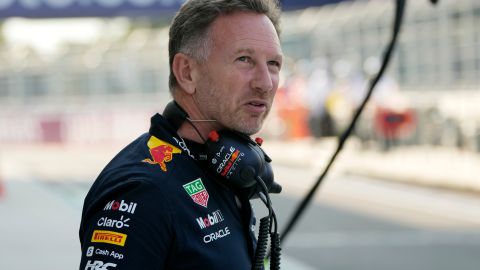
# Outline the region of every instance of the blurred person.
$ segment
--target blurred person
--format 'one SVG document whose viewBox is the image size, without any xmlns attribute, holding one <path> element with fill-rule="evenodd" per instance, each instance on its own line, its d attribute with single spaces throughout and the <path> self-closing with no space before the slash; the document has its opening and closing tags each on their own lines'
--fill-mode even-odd
<svg viewBox="0 0 480 270">
<path fill-rule="evenodd" d="M 283 137 L 287 139 L 297 138 L 301 138 L 309 136 L 308 121 L 308 110 L 306 104 L 307 97 L 306 96 L 306 80 L 305 73 L 307 66 L 307 60 L 299 60 L 290 64 L 291 68 L 287 75 L 283 85 L 279 87 L 275 102 L 277 106 L 278 114 L 283 121 L 286 128 Z"/>
<path fill-rule="evenodd" d="M 333 120 L 329 112 L 326 108 L 326 101 L 330 91 L 332 90 L 332 81 L 328 72 L 326 60 L 320 59 L 314 60 L 314 68 L 308 78 L 306 87 L 307 95 L 307 103 L 309 110 L 309 127 L 311 135 L 317 138 L 328 136 L 333 136 L 334 134 Z"/>
<path fill-rule="evenodd" d="M 79 233 L 82 250 L 80 270 L 109 269 L 251 269 L 256 247 L 256 239 L 254 234 L 255 220 L 250 203 L 251 193 L 233 185 L 210 170 L 204 159 L 207 140 L 212 130 L 227 131 L 247 137 L 258 132 L 270 110 L 278 85 L 282 59 L 278 28 L 280 11 L 276 0 L 190 0 L 184 4 L 174 18 L 170 30 L 169 50 L 170 64 L 169 87 L 174 101 L 169 103 L 162 115 L 157 114 L 152 117 L 150 130 L 122 150 L 104 169 L 93 184 L 85 199 Z M 222 157 L 218 164 L 232 161 L 234 155 L 224 155 L 227 150 L 222 148 L 218 154 Z"/>
</svg>

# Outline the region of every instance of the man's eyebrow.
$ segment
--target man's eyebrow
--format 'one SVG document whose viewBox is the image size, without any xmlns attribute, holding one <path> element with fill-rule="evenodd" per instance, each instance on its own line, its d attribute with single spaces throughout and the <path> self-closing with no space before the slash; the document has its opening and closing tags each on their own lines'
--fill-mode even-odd
<svg viewBox="0 0 480 270">
<path fill-rule="evenodd" d="M 251 55 L 254 54 L 255 54 L 255 50 L 251 48 L 241 48 L 237 50 L 236 49 L 235 54 L 247 53 Z M 273 56 L 273 58 L 277 59 L 281 59 L 283 58 L 283 54 L 284 53 L 280 52 L 279 53 Z"/>
<path fill-rule="evenodd" d="M 235 51 L 236 54 L 243 53 L 254 54 L 255 52 L 255 50 L 250 48 L 241 48 Z"/>
</svg>

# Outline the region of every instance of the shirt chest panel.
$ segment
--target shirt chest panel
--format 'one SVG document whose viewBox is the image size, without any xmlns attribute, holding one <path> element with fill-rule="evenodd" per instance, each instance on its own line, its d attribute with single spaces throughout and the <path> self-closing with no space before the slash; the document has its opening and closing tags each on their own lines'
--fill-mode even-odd
<svg viewBox="0 0 480 270">
<path fill-rule="evenodd" d="M 241 209 L 232 193 L 216 183 L 210 180 L 205 175 L 185 173 L 184 179 L 176 186 L 180 193 L 174 196 L 172 206 L 176 232 L 178 240 L 173 255 L 176 259 L 172 269 L 190 269 L 194 267 L 205 269 L 239 269 L 249 269 L 251 264 L 251 246 L 253 240 L 248 232 L 249 228 L 253 225 L 249 219 L 245 217 L 245 209 Z M 177 258 L 186 258 L 178 262 Z M 202 196 L 197 196 L 200 192 Z M 243 207 L 251 207 L 247 205 Z"/>
</svg>

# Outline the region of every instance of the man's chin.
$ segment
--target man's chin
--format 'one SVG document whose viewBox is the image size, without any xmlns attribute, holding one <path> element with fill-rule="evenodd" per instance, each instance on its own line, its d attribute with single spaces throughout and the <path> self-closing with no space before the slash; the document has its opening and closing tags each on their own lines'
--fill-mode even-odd
<svg viewBox="0 0 480 270">
<path fill-rule="evenodd" d="M 231 129 L 244 134 L 248 135 L 252 135 L 258 133 L 262 127 L 264 122 L 265 117 L 263 116 L 261 117 L 249 117 L 246 119 L 242 117 L 240 117 L 228 123 L 225 123 L 227 128 Z"/>
<path fill-rule="evenodd" d="M 263 123 L 259 123 L 261 124 L 249 125 L 245 125 L 241 127 L 237 127 L 236 130 L 247 135 L 251 135 L 255 134 L 259 132 L 261 128 Z"/>
</svg>

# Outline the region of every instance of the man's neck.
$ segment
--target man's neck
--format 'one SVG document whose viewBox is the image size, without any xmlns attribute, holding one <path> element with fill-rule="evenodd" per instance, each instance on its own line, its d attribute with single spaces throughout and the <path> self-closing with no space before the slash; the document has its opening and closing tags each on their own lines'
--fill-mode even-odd
<svg viewBox="0 0 480 270">
<path fill-rule="evenodd" d="M 180 137 L 199 143 L 205 143 L 205 141 L 208 135 L 208 132 L 202 132 L 198 124 L 194 123 L 189 123 L 187 119 L 180 127 L 177 132 L 178 133 Z M 192 125 L 192 124 L 196 126 L 198 130 L 198 133 L 195 129 Z"/>
<path fill-rule="evenodd" d="M 218 125 L 215 121 L 210 119 L 206 119 L 204 115 L 200 111 L 192 96 L 188 95 L 189 96 L 177 97 L 176 101 L 184 111 L 188 114 L 189 118 L 184 121 L 180 127 L 177 132 L 181 137 L 199 143 L 204 143 L 207 138 L 209 133 L 213 130 L 218 129 Z"/>
</svg>

